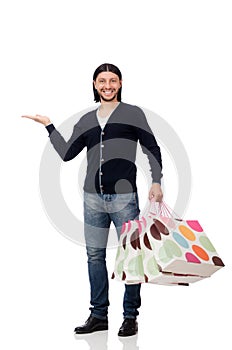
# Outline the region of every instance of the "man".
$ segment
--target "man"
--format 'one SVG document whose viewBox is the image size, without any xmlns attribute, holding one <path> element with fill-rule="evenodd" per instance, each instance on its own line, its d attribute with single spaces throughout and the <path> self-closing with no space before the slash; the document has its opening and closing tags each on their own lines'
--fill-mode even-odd
<svg viewBox="0 0 232 350">
<path fill-rule="evenodd" d="M 139 218 L 139 208 L 136 181 L 136 171 L 135 160 L 137 143 L 140 142 L 143 152 L 147 155 L 151 167 L 152 183 L 148 197 L 158 202 L 162 201 L 161 177 L 162 163 L 160 149 L 141 109 L 137 107 L 121 102 L 122 82 L 122 76 L 120 71 L 116 66 L 106 63 L 97 68 L 93 76 L 93 89 L 95 102 L 100 102 L 100 106 L 81 117 L 74 127 L 71 138 L 66 142 L 62 136 L 47 117 L 39 115 L 33 116 L 24 116 L 45 125 L 48 131 L 51 143 L 64 161 L 69 161 L 79 154 L 87 146 L 87 173 L 84 185 L 84 230 L 88 260 L 88 268 L 91 296 L 90 315 L 85 324 L 75 328 L 75 334 L 85 334 L 108 329 L 108 275 L 106 265 L 106 249 L 110 224 L 114 223 L 119 237 L 123 222 Z M 123 302 L 123 313 L 124 319 L 118 333 L 119 336 L 130 336 L 136 334 L 138 329 L 137 318 L 141 301 L 140 292 L 141 284 L 125 285 L 125 290 Z"/>
</svg>

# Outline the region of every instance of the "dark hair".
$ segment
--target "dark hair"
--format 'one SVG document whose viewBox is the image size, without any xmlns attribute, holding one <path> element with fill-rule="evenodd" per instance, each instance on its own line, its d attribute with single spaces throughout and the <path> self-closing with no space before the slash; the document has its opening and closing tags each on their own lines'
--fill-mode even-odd
<svg viewBox="0 0 232 350">
<path fill-rule="evenodd" d="M 122 80 L 122 75 L 120 70 L 119 69 L 119 68 L 112 64 L 107 63 L 103 63 L 105 64 L 100 65 L 95 71 L 93 75 L 93 79 L 95 82 L 97 77 L 100 73 L 105 72 L 111 72 L 115 74 L 119 77 L 120 80 Z M 94 100 L 95 102 L 99 102 L 100 101 L 100 97 L 95 87 L 93 82 L 93 86 Z M 118 92 L 117 99 L 120 103 L 121 99 L 121 94 L 122 88 L 121 86 Z"/>
</svg>

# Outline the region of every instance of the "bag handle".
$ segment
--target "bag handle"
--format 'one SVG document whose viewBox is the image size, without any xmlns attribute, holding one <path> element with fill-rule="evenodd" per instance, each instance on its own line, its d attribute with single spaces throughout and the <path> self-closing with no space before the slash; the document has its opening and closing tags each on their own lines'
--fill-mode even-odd
<svg viewBox="0 0 232 350">
<path fill-rule="evenodd" d="M 164 201 L 160 202 L 157 202 L 153 200 L 155 199 L 151 199 L 149 205 L 149 214 L 157 216 L 161 216 L 171 218 L 176 218 L 181 220 L 180 216 L 176 213 L 175 214 L 174 210 L 169 207 Z"/>
<path fill-rule="evenodd" d="M 169 213 L 170 217 L 171 217 L 175 219 L 182 220 L 182 219 L 173 209 L 168 206 L 166 202 L 163 201 L 163 206 L 164 206 L 166 211 Z"/>
</svg>

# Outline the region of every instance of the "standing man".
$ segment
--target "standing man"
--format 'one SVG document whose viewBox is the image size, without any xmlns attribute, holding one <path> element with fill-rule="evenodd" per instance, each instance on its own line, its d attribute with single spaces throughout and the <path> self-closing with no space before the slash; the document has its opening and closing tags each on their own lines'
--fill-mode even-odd
<svg viewBox="0 0 232 350">
<path fill-rule="evenodd" d="M 100 102 L 100 106 L 81 117 L 79 121 L 75 124 L 71 138 L 66 142 L 62 136 L 51 122 L 49 118 L 41 115 L 31 116 L 23 116 L 45 125 L 49 134 L 50 140 L 55 149 L 64 161 L 69 161 L 78 155 L 87 146 L 87 172 L 84 185 L 84 232 L 85 236 L 91 297 L 90 302 L 90 315 L 84 325 L 75 328 L 75 334 L 85 334 L 108 329 L 108 308 L 109 304 L 108 293 L 108 274 L 106 264 L 106 250 L 110 224 L 114 223 L 119 237 L 123 222 L 138 218 L 140 212 L 139 208 L 136 181 L 136 167 L 135 163 L 137 142 L 139 141 L 143 151 L 148 157 L 151 169 L 152 181 L 148 197 L 158 202 L 162 201 L 163 194 L 161 189 L 162 163 L 160 149 L 146 119 L 144 112 L 138 107 L 121 102 L 122 82 L 122 76 L 120 71 L 115 65 L 106 63 L 96 69 L 93 76 L 93 89 L 95 102 Z M 123 313 L 124 319 L 118 333 L 119 336 L 130 336 L 136 334 L 138 329 L 137 318 L 141 301 L 140 292 L 141 284 L 125 285 L 125 290 L 123 302 Z"/>
</svg>

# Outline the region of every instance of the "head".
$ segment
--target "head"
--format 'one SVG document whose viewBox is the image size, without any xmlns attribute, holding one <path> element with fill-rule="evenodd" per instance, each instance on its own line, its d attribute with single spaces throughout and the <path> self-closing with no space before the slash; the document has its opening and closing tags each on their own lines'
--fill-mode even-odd
<svg viewBox="0 0 232 350">
<path fill-rule="evenodd" d="M 94 98 L 95 102 L 112 102 L 121 101 L 122 79 L 122 75 L 119 69 L 113 64 L 105 63 L 98 67 L 95 71 L 93 77 L 93 86 Z"/>
</svg>

